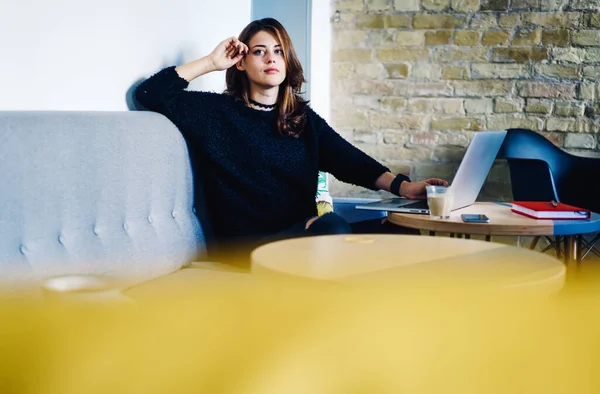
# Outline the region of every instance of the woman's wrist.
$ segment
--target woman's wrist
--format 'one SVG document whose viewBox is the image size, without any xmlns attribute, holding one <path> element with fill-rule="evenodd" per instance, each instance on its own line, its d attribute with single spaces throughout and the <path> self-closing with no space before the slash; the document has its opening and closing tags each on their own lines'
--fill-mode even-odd
<svg viewBox="0 0 600 394">
<path fill-rule="evenodd" d="M 402 174 L 397 174 L 393 181 L 392 182 L 390 188 L 390 192 L 399 196 L 403 196 L 405 195 L 404 190 L 407 185 L 410 181 L 409 177 L 406 176 Z"/>
</svg>

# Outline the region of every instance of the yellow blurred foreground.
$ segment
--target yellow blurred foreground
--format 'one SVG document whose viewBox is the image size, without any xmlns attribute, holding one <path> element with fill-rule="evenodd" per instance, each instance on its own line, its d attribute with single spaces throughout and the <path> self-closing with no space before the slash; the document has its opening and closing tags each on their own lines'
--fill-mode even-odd
<svg viewBox="0 0 600 394">
<path fill-rule="evenodd" d="M 595 292 L 568 292 L 540 298 L 520 292 L 420 285 L 401 288 L 369 286 L 363 287 L 284 279 L 257 279 L 250 275 L 241 275 L 239 280 L 210 279 L 190 292 L 190 287 L 171 285 L 169 291 L 140 292 L 136 303 L 83 304 L 41 301 L 10 301 L 0 305 L 0 393 L 89 394 L 217 393 L 303 394 L 340 393 L 455 393 L 459 394 L 508 393 L 600 393 L 600 304 Z"/>
</svg>

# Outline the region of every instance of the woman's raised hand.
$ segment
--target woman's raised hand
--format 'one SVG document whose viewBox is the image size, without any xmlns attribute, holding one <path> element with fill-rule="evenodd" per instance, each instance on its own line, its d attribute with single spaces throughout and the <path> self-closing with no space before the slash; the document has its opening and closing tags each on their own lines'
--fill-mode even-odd
<svg viewBox="0 0 600 394">
<path fill-rule="evenodd" d="M 215 70 L 220 70 L 218 71 L 226 70 L 237 63 L 239 61 L 248 53 L 248 47 L 243 43 L 234 37 L 230 37 L 219 44 L 208 56 Z"/>
</svg>

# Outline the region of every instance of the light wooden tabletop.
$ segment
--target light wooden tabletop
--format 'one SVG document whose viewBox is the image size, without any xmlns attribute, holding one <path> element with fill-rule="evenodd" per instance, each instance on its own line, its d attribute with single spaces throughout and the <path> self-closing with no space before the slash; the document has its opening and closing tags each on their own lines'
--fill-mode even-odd
<svg viewBox="0 0 600 394">
<path fill-rule="evenodd" d="M 553 220 L 537 220 L 512 212 L 509 205 L 498 203 L 480 202 L 452 212 L 449 219 L 433 219 L 428 215 L 388 212 L 388 220 L 393 224 L 422 230 L 455 233 L 490 235 L 508 235 L 525 236 L 546 235 L 550 236 L 555 234 L 555 226 Z M 461 214 L 485 214 L 490 219 L 490 223 L 466 223 L 462 221 Z"/>
<path fill-rule="evenodd" d="M 274 273 L 299 277 L 347 283 L 365 283 L 373 281 L 377 283 L 398 283 L 405 280 L 449 280 L 455 283 L 494 283 L 509 286 L 517 286 L 543 282 L 557 291 L 564 283 L 565 267 L 559 260 L 537 252 L 502 244 L 454 238 L 380 234 L 366 235 L 333 235 L 298 238 L 274 242 L 259 247 L 252 252 L 252 272 L 257 273 Z"/>
</svg>

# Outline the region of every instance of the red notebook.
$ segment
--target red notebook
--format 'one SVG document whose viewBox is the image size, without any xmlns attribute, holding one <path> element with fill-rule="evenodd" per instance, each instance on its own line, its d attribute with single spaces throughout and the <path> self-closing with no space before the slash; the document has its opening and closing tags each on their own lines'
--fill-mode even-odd
<svg viewBox="0 0 600 394">
<path fill-rule="evenodd" d="M 578 219 L 585 220 L 590 218 L 591 212 L 588 210 L 558 202 L 554 206 L 552 202 L 526 201 L 514 201 L 512 204 L 512 211 L 532 218 L 539 219 Z"/>
</svg>

